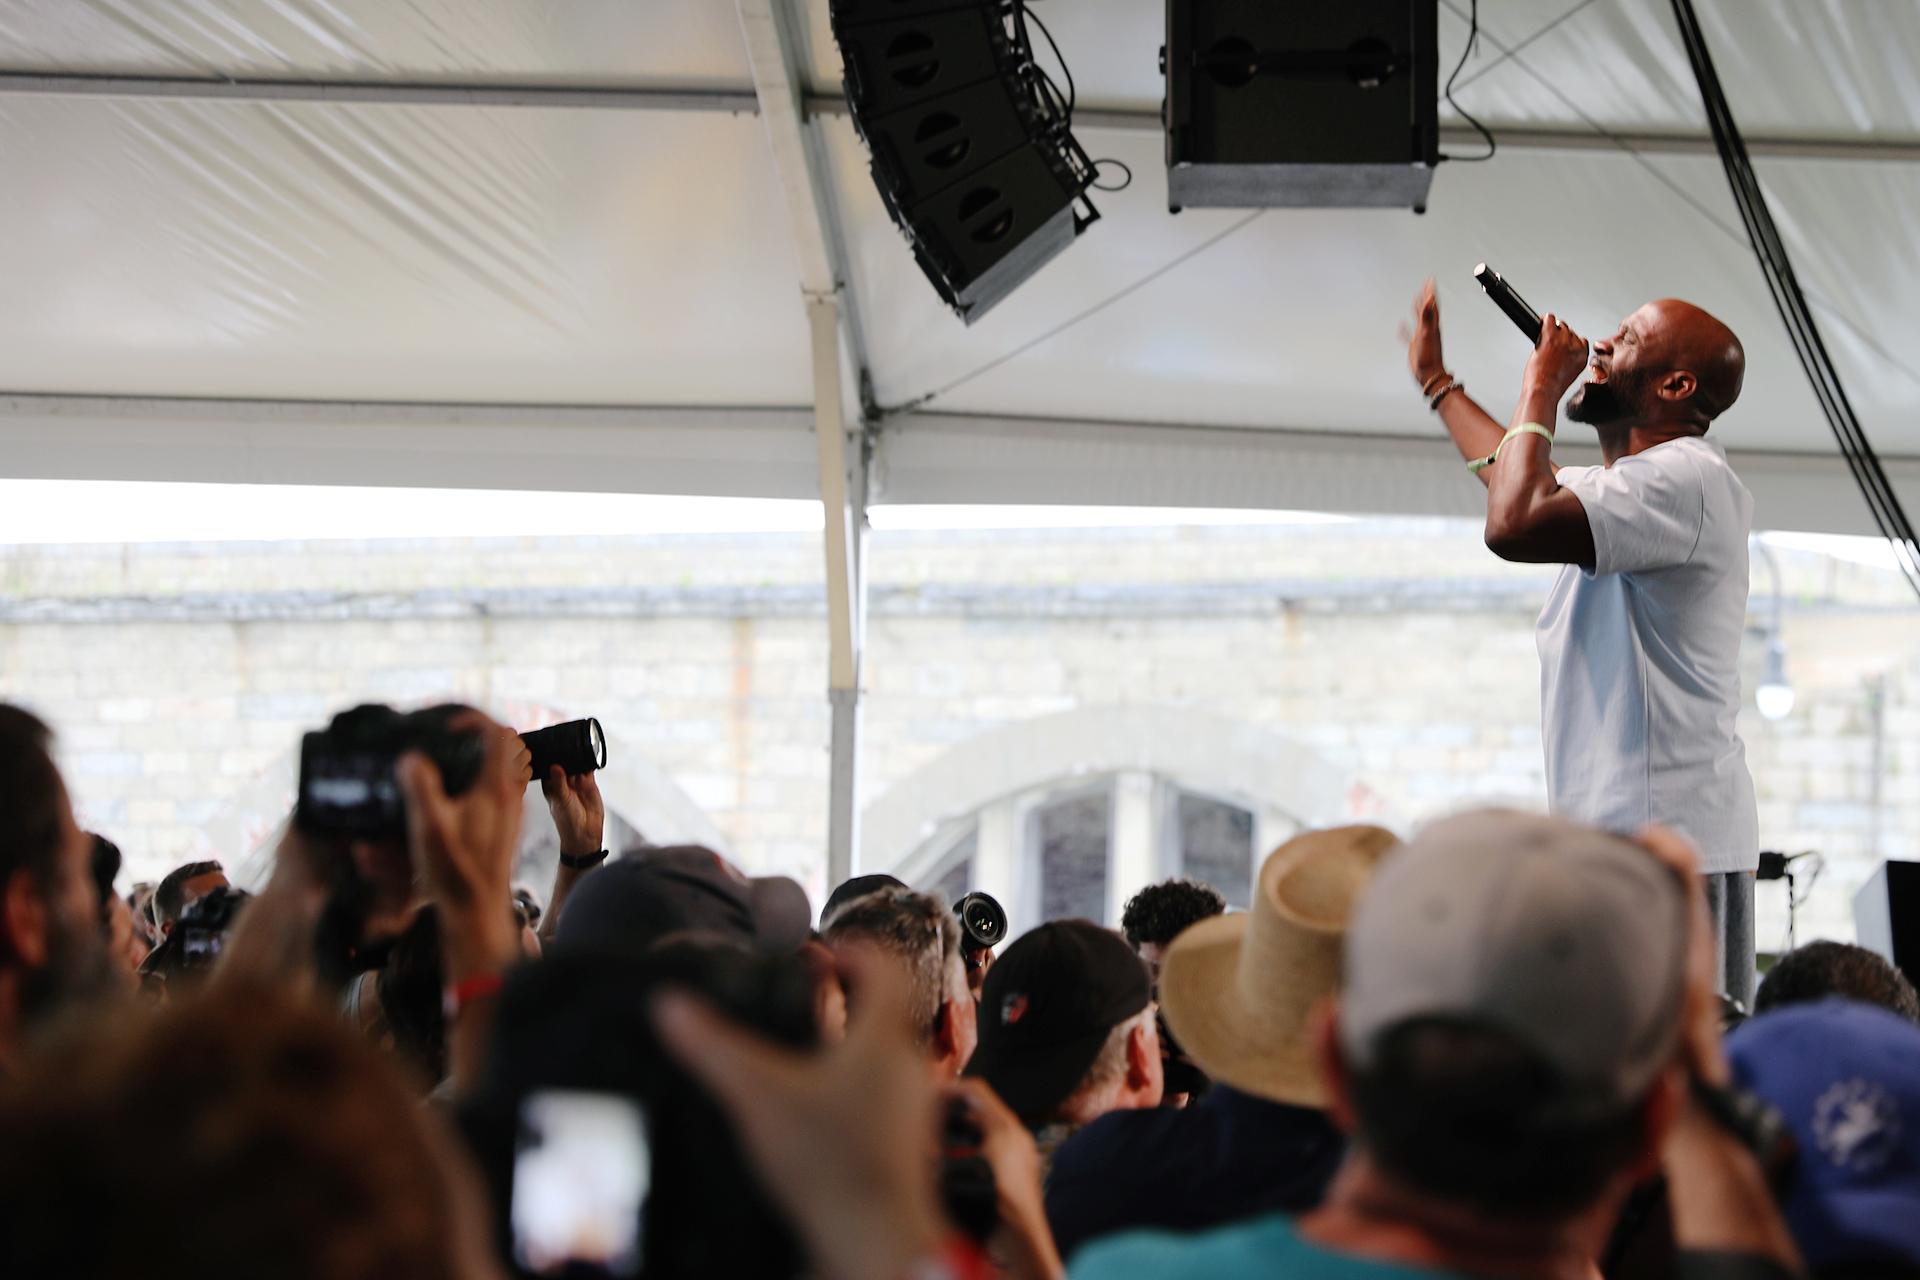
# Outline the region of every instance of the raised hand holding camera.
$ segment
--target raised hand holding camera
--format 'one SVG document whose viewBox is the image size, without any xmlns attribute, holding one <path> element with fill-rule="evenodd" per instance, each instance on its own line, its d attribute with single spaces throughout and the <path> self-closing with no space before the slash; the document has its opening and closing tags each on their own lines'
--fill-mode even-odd
<svg viewBox="0 0 1920 1280">
<path fill-rule="evenodd" d="M 605 810 L 595 775 L 590 772 L 568 774 L 560 764 L 553 764 L 541 779 L 541 786 L 559 838 L 559 850 L 563 857 L 587 857 L 598 853 L 604 846 Z"/>
<path fill-rule="evenodd" d="M 483 758 L 472 785 L 461 795 L 449 796 L 438 767 L 425 753 L 411 750 L 400 758 L 395 772 L 405 803 L 409 849 L 415 870 L 442 911 L 448 981 L 455 984 L 474 974 L 500 971 L 518 956 L 518 936 L 509 907 L 511 872 L 519 836 L 522 794 L 528 777 L 527 751 L 518 736 L 474 710 L 453 717 L 448 728 L 476 734 L 483 744 Z"/>
</svg>

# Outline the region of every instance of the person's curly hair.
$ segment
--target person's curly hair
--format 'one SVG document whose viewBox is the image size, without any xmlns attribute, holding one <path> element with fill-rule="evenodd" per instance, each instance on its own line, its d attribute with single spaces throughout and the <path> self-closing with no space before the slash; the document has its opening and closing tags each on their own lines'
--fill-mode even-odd
<svg viewBox="0 0 1920 1280">
<path fill-rule="evenodd" d="M 1204 882 L 1188 878 L 1175 878 L 1143 888 L 1126 902 L 1122 916 L 1122 930 L 1129 944 L 1136 949 L 1145 944 L 1165 946 L 1186 929 L 1201 920 L 1226 913 L 1227 905 L 1219 891 Z"/>
<path fill-rule="evenodd" d="M 1755 1000 L 1755 1014 L 1797 1003 L 1814 1002 L 1835 997 L 1878 1005 L 1920 1025 L 1920 995 L 1902 972 L 1879 954 L 1855 945 L 1824 940 L 1808 943 L 1780 957 L 1761 982 Z"/>
<path fill-rule="evenodd" d="M 270 1275 L 283 1280 L 452 1280 L 458 1273 L 456 1238 L 462 1225 L 446 1146 L 387 1062 L 323 1011 L 270 992 L 224 988 L 153 1014 L 139 1009 L 73 1027 L 0 1090 L 0 1274 L 90 1280 L 132 1275 L 178 1280 Z"/>
</svg>

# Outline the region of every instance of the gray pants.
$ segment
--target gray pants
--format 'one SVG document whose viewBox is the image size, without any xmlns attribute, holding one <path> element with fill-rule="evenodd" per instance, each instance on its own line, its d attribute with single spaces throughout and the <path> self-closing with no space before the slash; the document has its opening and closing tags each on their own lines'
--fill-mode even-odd
<svg viewBox="0 0 1920 1280">
<path fill-rule="evenodd" d="M 1757 982 L 1755 931 L 1755 874 L 1746 873 L 1711 873 L 1704 876 L 1707 903 L 1719 949 L 1722 991 L 1736 1000 L 1750 1013 L 1752 1009 Z"/>
</svg>

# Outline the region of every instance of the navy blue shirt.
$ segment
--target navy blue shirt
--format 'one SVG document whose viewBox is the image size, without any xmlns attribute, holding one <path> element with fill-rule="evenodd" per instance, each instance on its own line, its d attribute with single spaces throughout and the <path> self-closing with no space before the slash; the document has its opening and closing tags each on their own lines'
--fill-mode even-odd
<svg viewBox="0 0 1920 1280">
<path fill-rule="evenodd" d="M 1202 1099 L 1186 1109 L 1126 1110 L 1105 1115 L 1074 1134 L 1055 1152 L 1045 1190 L 1045 1209 L 1063 1259 L 1091 1240 L 1130 1229 L 1153 1228 L 1192 1231 L 1272 1213 L 1296 1214 L 1317 1206 L 1345 1153 L 1345 1140 L 1321 1111 L 1271 1102 L 1216 1084 Z"/>
</svg>

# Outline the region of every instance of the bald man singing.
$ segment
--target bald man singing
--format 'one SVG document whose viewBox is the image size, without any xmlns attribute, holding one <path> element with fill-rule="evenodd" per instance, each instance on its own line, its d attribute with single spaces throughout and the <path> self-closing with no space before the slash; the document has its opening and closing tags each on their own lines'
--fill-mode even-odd
<svg viewBox="0 0 1920 1280">
<path fill-rule="evenodd" d="M 1537 625 L 1547 786 L 1554 811 L 1599 827 L 1629 833 L 1655 822 L 1674 827 L 1697 844 L 1721 943 L 1725 991 L 1750 1008 L 1754 986 L 1753 887 L 1759 849 L 1755 795 L 1735 721 L 1741 697 L 1737 663 L 1746 618 L 1751 497 L 1707 432 L 1738 397 L 1745 369 L 1741 343 L 1727 326 L 1696 306 L 1671 298 L 1649 303 L 1626 318 L 1612 338 L 1591 344 L 1550 314 L 1525 372 L 1510 429 L 1504 429 L 1466 394 L 1443 364 L 1437 296 L 1429 280 L 1417 301 L 1408 361 L 1424 395 L 1487 490 L 1486 544 L 1504 560 L 1562 565 Z M 1596 467 L 1557 467 L 1550 458 L 1560 400 L 1585 368 L 1589 377 L 1566 405 L 1566 418 L 1596 431 L 1604 463 Z"/>
</svg>

